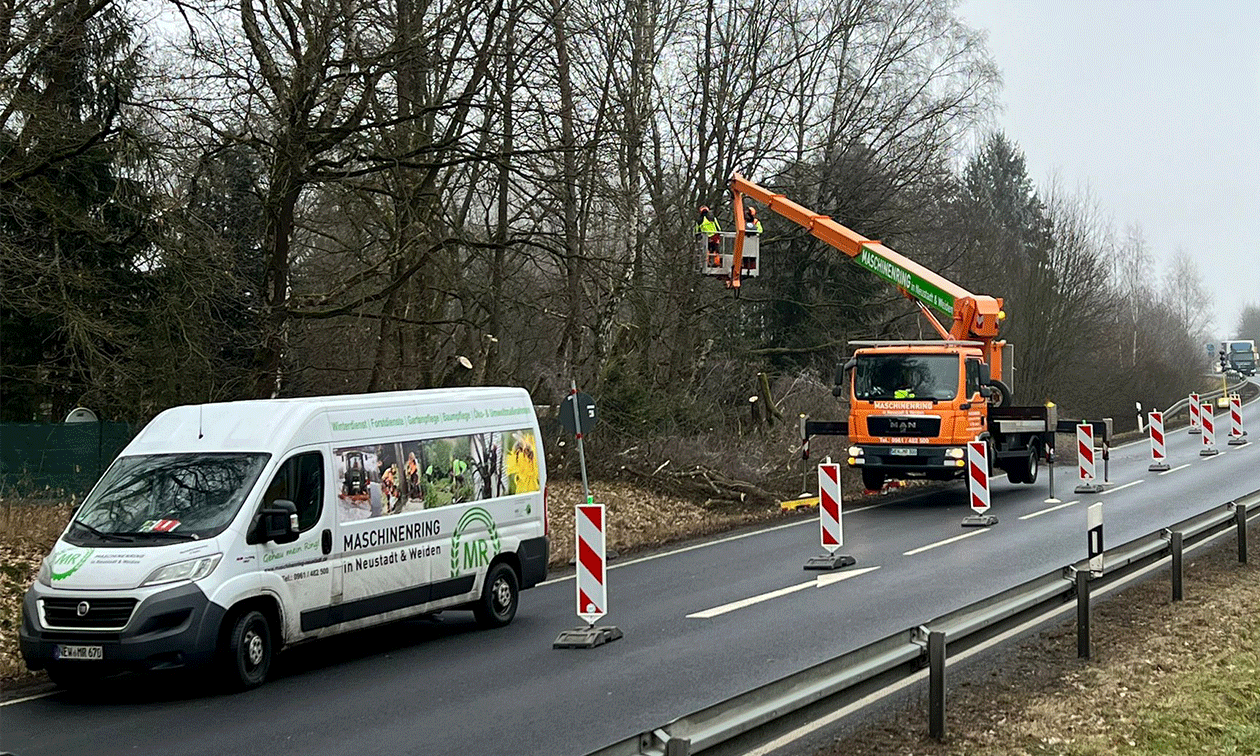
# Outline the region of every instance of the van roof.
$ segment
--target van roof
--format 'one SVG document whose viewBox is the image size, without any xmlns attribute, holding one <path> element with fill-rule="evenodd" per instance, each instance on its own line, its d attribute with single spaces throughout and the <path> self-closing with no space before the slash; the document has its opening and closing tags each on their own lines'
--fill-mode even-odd
<svg viewBox="0 0 1260 756">
<path fill-rule="evenodd" d="M 246 451 L 280 453 L 289 448 L 332 441 L 406 439 L 432 435 L 470 433 L 483 428 L 512 426 L 527 427 L 535 424 L 531 399 L 525 389 L 509 387 L 469 387 L 243 401 L 179 406 L 164 411 L 150 421 L 121 453 L 125 455 L 172 453 L 197 451 L 210 452 Z"/>
</svg>

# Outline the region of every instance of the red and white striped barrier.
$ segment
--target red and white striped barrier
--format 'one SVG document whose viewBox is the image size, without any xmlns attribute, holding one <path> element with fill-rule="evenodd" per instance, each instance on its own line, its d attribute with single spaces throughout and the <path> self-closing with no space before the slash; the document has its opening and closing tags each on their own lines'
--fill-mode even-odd
<svg viewBox="0 0 1260 756">
<path fill-rule="evenodd" d="M 968 475 L 971 509 L 978 515 L 983 515 L 989 510 L 991 505 L 987 453 L 987 444 L 982 441 L 973 441 L 968 443 Z"/>
<path fill-rule="evenodd" d="M 844 544 L 842 521 L 842 504 L 840 478 L 840 464 L 831 462 L 829 457 L 818 466 L 819 515 L 821 543 L 827 553 L 819 556 L 809 558 L 804 566 L 804 570 L 833 570 L 854 565 L 857 561 L 851 556 L 838 553 L 838 549 Z"/>
<path fill-rule="evenodd" d="M 1246 443 L 1245 436 L 1247 435 L 1244 429 L 1241 412 L 1241 400 L 1240 395 L 1235 393 L 1229 396 L 1230 402 L 1230 413 L 1231 427 L 1227 445 L 1241 445 Z"/>
<path fill-rule="evenodd" d="M 987 514 L 990 507 L 990 483 L 988 453 L 988 444 L 983 441 L 970 441 L 967 446 L 967 475 L 970 504 L 973 514 L 965 518 L 961 524 L 965 527 L 975 526 L 986 527 L 997 524 L 997 517 Z"/>
<path fill-rule="evenodd" d="M 591 626 L 607 613 L 606 564 L 605 555 L 605 509 L 603 504 L 578 504 L 576 508 L 576 538 L 577 554 L 576 587 L 577 615 Z"/>
<path fill-rule="evenodd" d="M 1188 404 L 1190 423 L 1188 433 L 1195 434 L 1201 433 L 1200 402 L 1199 394 L 1195 393 L 1191 393 L 1188 398 L 1189 404 Z"/>
<path fill-rule="evenodd" d="M 1076 430 L 1078 454 L 1078 476 L 1079 482 L 1074 491 L 1078 493 L 1096 493 L 1102 490 L 1101 485 L 1096 482 L 1096 473 L 1093 426 L 1087 423 L 1077 424 Z"/>
<path fill-rule="evenodd" d="M 1215 439 L 1214 413 L 1212 404 L 1208 402 L 1201 403 L 1201 414 L 1200 419 L 1202 426 L 1202 437 L 1203 443 L 1200 452 L 1200 456 L 1210 456 L 1218 454 L 1220 450 L 1216 449 Z"/>
<path fill-rule="evenodd" d="M 836 463 L 823 463 L 818 465 L 818 481 L 820 501 L 820 517 L 821 545 L 831 553 L 844 544 L 843 540 L 840 477 L 840 465 Z"/>
<path fill-rule="evenodd" d="M 1170 467 L 1166 460 L 1166 450 L 1163 419 L 1162 412 L 1154 411 L 1148 413 L 1148 425 L 1150 438 L 1152 461 L 1148 468 L 1149 471 L 1168 471 Z"/>
</svg>

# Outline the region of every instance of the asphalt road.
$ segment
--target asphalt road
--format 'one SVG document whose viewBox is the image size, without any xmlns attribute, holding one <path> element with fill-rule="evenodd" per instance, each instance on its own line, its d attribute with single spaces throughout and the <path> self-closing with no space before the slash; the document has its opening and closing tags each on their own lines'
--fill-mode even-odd
<svg viewBox="0 0 1260 756">
<path fill-rule="evenodd" d="M 82 694 L 61 693 L 0 707 L 0 749 L 22 756 L 94 754 L 379 754 L 582 754 L 1000 591 L 1085 556 L 1085 507 L 1103 501 L 1108 548 L 1260 488 L 1260 444 L 1224 446 L 1228 426 L 1218 415 L 1220 455 L 1200 458 L 1200 439 L 1181 430 L 1168 434 L 1169 474 L 1149 473 L 1149 446 L 1143 441 L 1111 451 L 1108 490 L 1098 495 L 1074 496 L 1075 467 L 1056 467 L 1056 492 L 1062 502 L 1047 503 L 1046 468 L 1034 487 L 994 480 L 992 502 L 1000 523 L 986 530 L 959 526 L 969 511 L 963 485 L 845 511 L 845 552 L 858 560 L 851 577 L 821 586 L 802 565 L 821 550 L 815 518 L 617 564 L 609 571 L 610 613 L 603 623 L 621 627 L 625 638 L 593 650 L 553 650 L 550 645 L 561 630 L 577 626 L 571 578 L 551 582 L 523 594 L 521 610 L 512 626 L 496 631 L 477 631 L 466 613 L 447 613 L 438 621 L 408 622 L 301 647 L 281 657 L 275 677 L 260 689 L 237 695 L 208 694 L 193 677 L 124 677 Z M 1260 440 L 1260 409 L 1253 405 L 1243 412 Z"/>
</svg>

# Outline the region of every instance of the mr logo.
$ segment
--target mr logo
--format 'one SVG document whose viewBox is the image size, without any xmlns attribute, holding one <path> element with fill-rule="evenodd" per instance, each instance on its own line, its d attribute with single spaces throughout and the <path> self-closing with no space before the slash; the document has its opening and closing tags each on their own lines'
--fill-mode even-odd
<svg viewBox="0 0 1260 756">
<path fill-rule="evenodd" d="M 490 560 L 500 551 L 501 545 L 495 521 L 488 511 L 480 507 L 473 507 L 464 513 L 453 532 L 451 548 L 451 577 L 458 577 L 463 570 L 472 570 L 489 564 Z M 483 525 L 486 533 L 472 532 L 480 530 Z"/>
<path fill-rule="evenodd" d="M 50 566 L 51 580 L 56 581 L 63 580 L 71 576 L 84 565 L 96 549 L 69 549 L 61 552 L 54 557 Z"/>
</svg>

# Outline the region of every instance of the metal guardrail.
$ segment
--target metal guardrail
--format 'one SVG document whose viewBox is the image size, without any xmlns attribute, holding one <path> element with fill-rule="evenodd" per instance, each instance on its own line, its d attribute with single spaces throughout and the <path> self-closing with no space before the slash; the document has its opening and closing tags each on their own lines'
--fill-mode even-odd
<svg viewBox="0 0 1260 756">
<path fill-rule="evenodd" d="M 1079 598 L 1076 587 L 1078 573 L 1088 574 L 1088 560 L 1082 560 L 917 626 L 725 700 L 648 731 L 592 752 L 587 756 L 686 756 L 709 748 L 876 677 L 886 675 L 885 687 L 911 676 L 929 662 L 929 636 L 942 637 L 955 649 L 981 634 L 1001 632 L 1017 625 L 1030 612 L 1043 611 Z M 1170 556 L 1178 563 L 1182 547 L 1214 537 L 1232 527 L 1240 527 L 1239 559 L 1246 559 L 1245 523 L 1252 510 L 1260 511 L 1260 490 L 1104 552 L 1104 570 L 1087 581 L 1091 590 L 1104 590 L 1132 574 Z M 939 663 L 943 664 L 943 653 L 938 652 Z M 934 714 L 943 718 L 943 710 Z"/>
<path fill-rule="evenodd" d="M 1238 382 L 1231 386 L 1227 385 L 1224 389 L 1216 389 L 1199 395 L 1201 400 L 1216 398 L 1227 392 L 1233 392 L 1248 384 L 1257 382 L 1244 377 L 1238 380 Z M 1189 397 L 1187 396 L 1165 409 L 1164 414 L 1167 418 L 1179 412 L 1187 409 L 1189 402 Z"/>
</svg>

